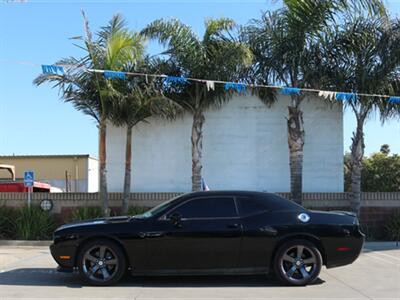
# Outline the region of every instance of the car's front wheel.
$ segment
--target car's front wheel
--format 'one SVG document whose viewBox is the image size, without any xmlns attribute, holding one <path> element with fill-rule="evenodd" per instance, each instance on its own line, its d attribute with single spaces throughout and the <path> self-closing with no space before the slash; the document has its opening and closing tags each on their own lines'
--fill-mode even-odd
<svg viewBox="0 0 400 300">
<path fill-rule="evenodd" d="M 94 240 L 85 244 L 80 251 L 78 257 L 78 262 L 79 274 L 84 281 L 92 285 L 106 286 L 114 284 L 120 280 L 124 274 L 126 269 L 126 261 L 124 253 L 119 245 L 111 241 L 101 239 L 103 240 Z"/>
<path fill-rule="evenodd" d="M 275 257 L 274 266 L 275 272 L 279 279 L 285 283 L 291 285 L 303 286 L 312 283 L 317 279 L 322 267 L 322 257 L 317 247 L 312 243 L 306 240 L 293 240 L 284 244 L 279 248 Z"/>
</svg>

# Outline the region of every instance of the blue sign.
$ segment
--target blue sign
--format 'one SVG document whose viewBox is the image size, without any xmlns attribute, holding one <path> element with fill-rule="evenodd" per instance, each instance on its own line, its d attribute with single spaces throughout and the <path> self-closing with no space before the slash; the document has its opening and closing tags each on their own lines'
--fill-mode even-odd
<svg viewBox="0 0 400 300">
<path fill-rule="evenodd" d="M 32 171 L 25 171 L 24 174 L 24 183 L 25 187 L 33 187 L 34 183 L 34 172 Z"/>
</svg>

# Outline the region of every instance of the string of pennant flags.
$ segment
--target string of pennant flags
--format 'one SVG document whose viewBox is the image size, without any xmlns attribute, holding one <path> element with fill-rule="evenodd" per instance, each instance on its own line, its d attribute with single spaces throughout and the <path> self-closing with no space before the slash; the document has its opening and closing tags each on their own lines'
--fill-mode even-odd
<svg viewBox="0 0 400 300">
<path fill-rule="evenodd" d="M 282 95 L 299 95 L 303 92 L 311 92 L 318 93 L 319 96 L 329 100 L 335 100 L 343 102 L 348 102 L 355 101 L 358 96 L 388 98 L 388 102 L 395 104 L 400 104 L 400 96 L 381 95 L 377 94 L 355 93 L 343 92 L 327 91 L 309 88 L 286 87 L 280 86 L 233 82 L 216 80 L 210 80 L 177 76 L 170 76 L 163 74 L 152 74 L 133 72 L 127 72 L 93 69 L 85 69 L 87 72 L 100 73 L 107 79 L 115 79 L 126 80 L 126 76 L 144 76 L 147 82 L 149 77 L 164 78 L 164 84 L 168 85 L 173 84 L 188 84 L 189 81 L 200 82 L 205 83 L 208 91 L 215 89 L 215 84 L 224 84 L 224 89 L 227 91 L 234 91 L 240 94 L 246 93 L 248 87 L 253 88 L 263 88 L 278 89 Z M 64 75 L 65 73 L 64 66 L 68 68 L 68 65 L 41 65 L 43 74 Z"/>
</svg>

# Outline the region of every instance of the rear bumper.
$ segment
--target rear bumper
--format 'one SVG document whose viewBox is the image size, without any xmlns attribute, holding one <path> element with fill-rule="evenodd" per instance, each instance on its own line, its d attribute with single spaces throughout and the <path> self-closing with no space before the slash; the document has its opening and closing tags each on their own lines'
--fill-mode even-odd
<svg viewBox="0 0 400 300">
<path fill-rule="evenodd" d="M 359 231 L 356 236 L 352 236 L 344 238 L 330 240 L 327 244 L 326 251 L 326 267 L 329 268 L 337 267 L 347 265 L 353 263 L 359 256 L 362 251 L 365 240 L 365 235 Z"/>
</svg>

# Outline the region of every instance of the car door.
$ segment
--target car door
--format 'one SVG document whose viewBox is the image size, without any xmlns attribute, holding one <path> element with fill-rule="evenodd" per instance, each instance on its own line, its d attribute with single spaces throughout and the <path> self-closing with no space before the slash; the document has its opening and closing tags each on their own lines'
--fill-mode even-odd
<svg viewBox="0 0 400 300">
<path fill-rule="evenodd" d="M 256 270 L 262 271 L 266 271 L 269 265 L 273 250 L 276 244 L 277 232 L 273 225 L 273 213 L 265 200 L 266 199 L 256 199 L 258 198 L 248 197 L 237 197 L 237 201 L 241 217 L 241 221 L 243 228 L 243 236 L 239 264 L 240 268 Z"/>
<path fill-rule="evenodd" d="M 236 203 L 234 197 L 226 196 L 213 196 L 211 197 L 200 197 L 187 200 L 163 215 L 154 223 L 152 235 L 147 238 L 149 255 L 148 266 L 149 270 L 157 270 L 167 272 L 193 272 L 232 268 L 236 268 L 238 263 L 241 234 L 241 226 Z M 176 215 L 180 215 L 180 221 L 174 224 L 172 220 Z"/>
</svg>

